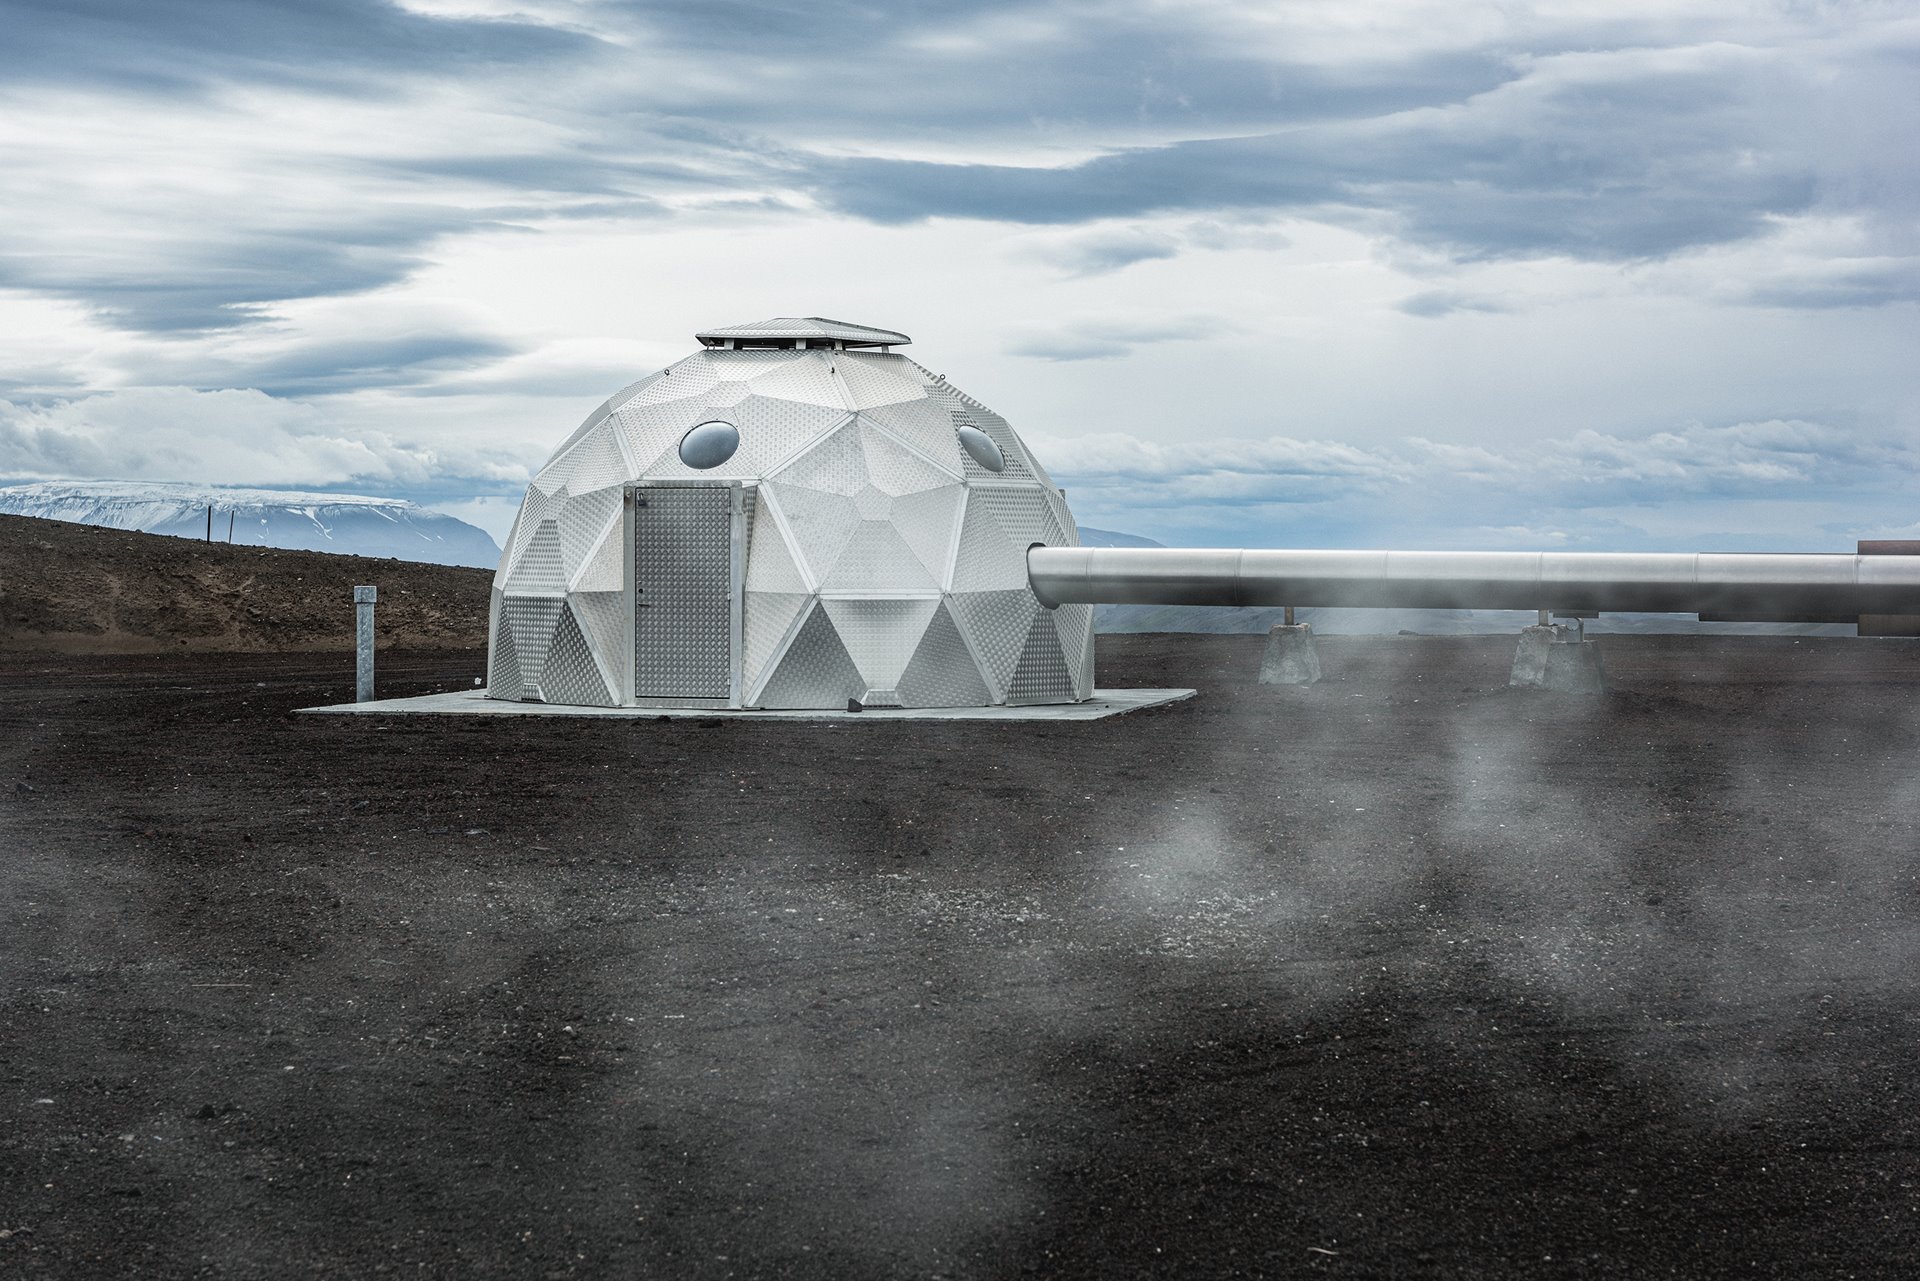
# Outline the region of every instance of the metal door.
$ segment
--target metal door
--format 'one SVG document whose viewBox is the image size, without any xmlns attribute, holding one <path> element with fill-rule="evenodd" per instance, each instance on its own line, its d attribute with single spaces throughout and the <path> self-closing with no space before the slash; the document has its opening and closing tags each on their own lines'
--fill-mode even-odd
<svg viewBox="0 0 1920 1281">
<path fill-rule="evenodd" d="M 742 489 L 736 484 L 634 486 L 631 492 L 633 617 L 634 701 L 668 701 L 720 706 L 738 705 L 739 691 L 743 526 Z"/>
</svg>

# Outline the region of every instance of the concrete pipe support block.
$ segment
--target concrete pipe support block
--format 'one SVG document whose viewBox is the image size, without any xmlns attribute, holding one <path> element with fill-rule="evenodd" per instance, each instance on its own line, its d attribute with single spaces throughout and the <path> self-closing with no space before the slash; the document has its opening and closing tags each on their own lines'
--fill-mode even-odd
<svg viewBox="0 0 1920 1281">
<path fill-rule="evenodd" d="M 1522 630 L 1510 674 L 1510 686 L 1574 693 L 1596 693 L 1605 691 L 1606 683 L 1599 645 L 1595 642 L 1575 638 L 1570 629 L 1554 626 L 1530 626 Z"/>
<path fill-rule="evenodd" d="M 1321 666 L 1311 626 L 1306 624 L 1278 625 L 1270 628 L 1258 679 L 1260 684 L 1283 684 L 1294 685 L 1316 683 L 1321 677 Z"/>
</svg>

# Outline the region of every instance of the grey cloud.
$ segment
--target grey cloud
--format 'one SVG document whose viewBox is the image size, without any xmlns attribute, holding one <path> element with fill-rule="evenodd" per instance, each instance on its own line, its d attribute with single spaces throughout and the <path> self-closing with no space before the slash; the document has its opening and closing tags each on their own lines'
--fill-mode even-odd
<svg viewBox="0 0 1920 1281">
<path fill-rule="evenodd" d="M 1142 261 L 1172 258 L 1179 253 L 1179 241 L 1169 234 L 1142 229 L 1114 228 L 1093 231 L 1052 244 L 1037 251 L 1040 257 L 1068 274 L 1083 276 L 1108 273 Z"/>
<path fill-rule="evenodd" d="M 584 35 L 520 21 L 448 19 L 417 14 L 382 0 L 176 0 L 152 4 L 129 0 L 15 0 L 7 6 L 7 38 L 0 42 L 0 67 L 14 84 L 91 83 L 111 89 L 198 93 L 208 82 L 230 80 L 317 84 L 355 81 L 364 89 L 378 73 L 519 63 L 584 51 L 595 43 Z"/>
<path fill-rule="evenodd" d="M 1854 307 L 1873 307 L 1896 303 L 1920 301 L 1920 259 L 1910 258 L 1892 261 L 1829 264 L 1825 268 L 1753 284 L 1740 295 L 1745 302 L 1767 307 L 1824 309 Z"/>
<path fill-rule="evenodd" d="M 1208 338 L 1231 332 L 1233 327 L 1222 318 L 1211 316 L 1174 316 L 1136 319 L 1091 319 L 1043 331 L 1016 333 L 1006 347 L 1011 354 L 1056 361 L 1071 361 L 1111 358 L 1126 355 L 1138 346 Z"/>
<path fill-rule="evenodd" d="M 1468 257 L 1553 254 L 1599 259 L 1650 257 L 1751 236 L 1776 216 L 1807 210 L 1818 196 L 1814 155 L 1779 145 L 1780 112 L 1767 98 L 1776 88 L 1750 56 L 1730 51 L 1666 63 L 1629 54 L 1561 67 L 1539 64 L 1503 87 L 1452 107 L 1244 138 L 1205 140 L 1122 150 L 1062 169 L 862 159 L 820 159 L 812 170 L 823 199 L 847 211 L 888 223 L 939 215 L 1046 224 L 1174 211 L 1231 208 L 1288 209 L 1331 217 L 1341 210 L 1389 218 L 1409 237 Z"/>
<path fill-rule="evenodd" d="M 1327 502 L 1390 490 L 1433 507 L 1454 522 L 1465 509 L 1490 526 L 1535 524 L 1533 504 L 1564 511 L 1620 504 L 1772 497 L 1786 491 L 1797 498 L 1910 490 L 1920 482 L 1920 448 L 1805 420 L 1777 419 L 1717 426 L 1697 425 L 1631 437 L 1584 431 L 1509 451 L 1443 444 L 1414 437 L 1377 448 L 1283 437 L 1206 439 L 1168 445 L 1113 434 L 1061 440 L 1043 452 L 1055 477 L 1075 492 L 1095 494 L 1103 508 L 1261 505 L 1278 502 Z"/>
<path fill-rule="evenodd" d="M 1425 318 L 1433 318 L 1461 312 L 1500 313 L 1510 309 L 1497 300 L 1450 290 L 1430 290 L 1411 295 L 1397 304 L 1397 309 L 1407 314 Z"/>
</svg>

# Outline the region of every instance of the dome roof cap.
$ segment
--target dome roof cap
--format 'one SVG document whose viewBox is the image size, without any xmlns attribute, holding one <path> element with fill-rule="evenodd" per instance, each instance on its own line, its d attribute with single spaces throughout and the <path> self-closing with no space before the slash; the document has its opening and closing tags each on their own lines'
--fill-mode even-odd
<svg viewBox="0 0 1920 1281">
<path fill-rule="evenodd" d="M 846 349 L 908 345 L 912 340 L 902 333 L 819 317 L 783 317 L 762 321 L 711 329 L 696 333 L 695 338 L 706 347 L 801 349 L 810 348 L 835 348 Z"/>
</svg>

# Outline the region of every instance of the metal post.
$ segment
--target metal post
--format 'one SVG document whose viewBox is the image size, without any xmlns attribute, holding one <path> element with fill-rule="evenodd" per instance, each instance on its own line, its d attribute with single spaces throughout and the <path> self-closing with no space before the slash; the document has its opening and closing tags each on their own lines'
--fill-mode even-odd
<svg viewBox="0 0 1920 1281">
<path fill-rule="evenodd" d="M 377 598 L 377 588 L 373 586 L 354 586 L 353 592 L 356 614 L 356 702 L 372 701 L 374 697 L 374 609 Z"/>
</svg>

